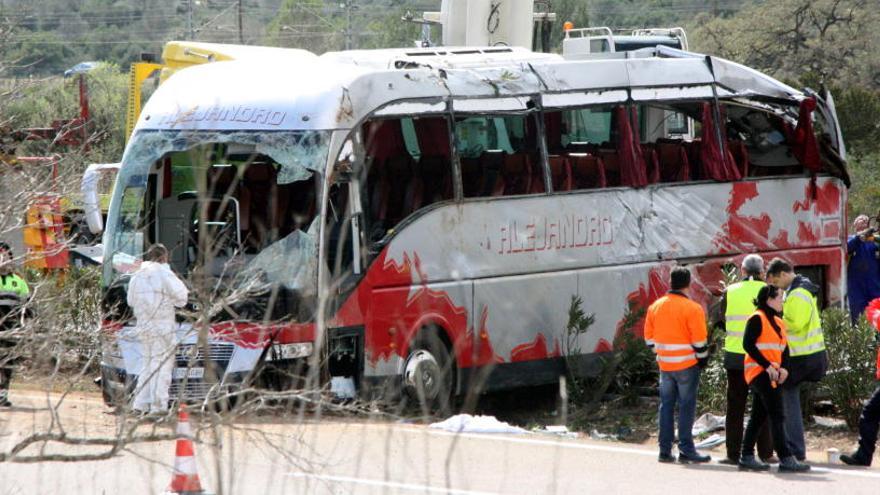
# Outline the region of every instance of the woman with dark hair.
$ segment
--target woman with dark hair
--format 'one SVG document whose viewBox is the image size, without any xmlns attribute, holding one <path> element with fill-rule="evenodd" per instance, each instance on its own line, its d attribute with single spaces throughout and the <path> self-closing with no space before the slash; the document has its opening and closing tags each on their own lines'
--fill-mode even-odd
<svg viewBox="0 0 880 495">
<path fill-rule="evenodd" d="M 802 472 L 810 470 L 810 466 L 799 462 L 790 452 L 787 446 L 784 425 L 785 416 L 781 391 L 777 385 L 784 383 L 788 376 L 787 368 L 788 352 L 786 329 L 781 314 L 783 303 L 783 292 L 775 286 L 767 285 L 760 289 L 754 302 L 757 309 L 747 321 L 743 342 L 745 352 L 744 367 L 745 379 L 754 394 L 751 415 L 745 432 L 739 464 L 739 469 L 760 471 L 769 469 L 770 465 L 759 461 L 755 458 L 754 451 L 758 433 L 765 421 L 769 418 L 775 449 L 780 458 L 779 472 Z"/>
</svg>

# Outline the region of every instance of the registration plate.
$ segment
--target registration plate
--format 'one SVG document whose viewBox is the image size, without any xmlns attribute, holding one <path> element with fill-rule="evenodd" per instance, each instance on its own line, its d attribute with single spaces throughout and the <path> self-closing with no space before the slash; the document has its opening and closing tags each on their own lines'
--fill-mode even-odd
<svg viewBox="0 0 880 495">
<path fill-rule="evenodd" d="M 177 367 L 179 368 L 174 368 L 173 372 L 172 379 L 178 380 L 186 378 L 193 379 L 199 379 L 203 378 L 204 374 L 204 367 L 195 367 L 191 368 L 181 367 Z"/>
</svg>

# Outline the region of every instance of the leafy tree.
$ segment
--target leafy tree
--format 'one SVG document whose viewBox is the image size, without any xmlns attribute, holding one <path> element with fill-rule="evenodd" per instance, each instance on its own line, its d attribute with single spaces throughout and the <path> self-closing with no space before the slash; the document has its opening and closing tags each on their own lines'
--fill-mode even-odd
<svg viewBox="0 0 880 495">
<path fill-rule="evenodd" d="M 867 0 L 780 0 L 775 2 L 757 2 L 746 7 L 736 15 L 726 18 L 702 14 L 695 19 L 690 28 L 692 46 L 698 50 L 734 60 L 779 78 L 803 81 L 808 80 L 841 86 L 860 85 L 867 88 L 880 89 L 880 37 L 875 35 L 880 16 L 875 4 Z"/>
</svg>

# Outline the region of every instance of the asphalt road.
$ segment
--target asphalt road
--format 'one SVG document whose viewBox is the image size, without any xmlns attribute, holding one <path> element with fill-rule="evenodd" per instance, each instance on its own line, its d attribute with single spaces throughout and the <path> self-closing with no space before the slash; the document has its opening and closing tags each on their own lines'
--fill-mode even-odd
<svg viewBox="0 0 880 495">
<path fill-rule="evenodd" d="M 820 493 L 877 494 L 880 489 L 880 469 L 859 469 L 815 464 L 811 474 L 741 473 L 732 467 L 716 464 L 693 466 L 658 464 L 653 448 L 581 439 L 564 439 L 536 434 L 518 435 L 452 434 L 412 424 L 350 420 L 335 418 L 302 422 L 266 417 L 201 433 L 196 450 L 201 481 L 212 493 L 239 494 L 440 494 L 473 495 L 492 494 L 679 493 L 690 490 L 713 494 L 738 493 Z M 174 456 L 174 442 L 139 444 L 109 460 L 71 463 L 50 462 L 0 464 L 0 494 L 160 494 L 169 484 Z M 69 398 L 62 408 L 70 434 L 111 435 L 115 420 L 93 396 Z M 46 401 L 38 396 L 23 398 L 19 395 L 16 401 L 24 407 L 0 413 L 0 443 L 6 451 L 9 444 L 47 423 L 49 416 L 30 408 Z M 53 450 L 68 453 L 90 452 L 89 447 L 66 447 Z"/>
</svg>

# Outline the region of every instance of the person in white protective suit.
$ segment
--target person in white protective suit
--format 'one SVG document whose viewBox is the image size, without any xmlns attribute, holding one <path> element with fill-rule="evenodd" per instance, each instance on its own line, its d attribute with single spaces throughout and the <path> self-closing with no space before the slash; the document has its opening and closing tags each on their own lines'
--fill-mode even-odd
<svg viewBox="0 0 880 495">
<path fill-rule="evenodd" d="M 188 289 L 168 265 L 169 253 L 163 244 L 154 244 L 148 249 L 138 270 L 133 274 L 129 283 L 127 298 L 128 305 L 132 308 L 136 321 L 135 333 L 141 346 L 142 364 L 133 404 L 134 412 L 141 414 L 151 413 L 162 414 L 168 410 L 169 390 L 175 361 L 176 333 L 175 307 L 182 307 L 187 303 Z"/>
</svg>

